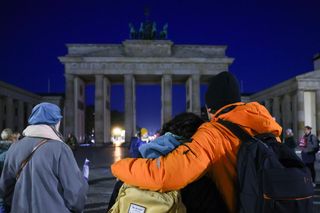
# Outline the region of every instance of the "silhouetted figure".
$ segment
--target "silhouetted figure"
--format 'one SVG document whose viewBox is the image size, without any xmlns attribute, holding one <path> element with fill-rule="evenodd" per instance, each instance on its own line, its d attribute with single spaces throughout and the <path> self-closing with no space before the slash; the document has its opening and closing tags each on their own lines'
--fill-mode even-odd
<svg viewBox="0 0 320 213">
<path fill-rule="evenodd" d="M 293 135 L 292 129 L 287 129 L 285 133 L 286 133 L 284 141 L 284 144 L 288 146 L 288 147 L 294 151 L 297 146 L 297 144 L 294 138 L 294 133 Z"/>
<path fill-rule="evenodd" d="M 71 133 L 69 133 L 67 138 L 66 143 L 71 149 L 71 150 L 75 151 L 77 149 L 77 145 L 78 145 L 76 137 Z"/>
</svg>

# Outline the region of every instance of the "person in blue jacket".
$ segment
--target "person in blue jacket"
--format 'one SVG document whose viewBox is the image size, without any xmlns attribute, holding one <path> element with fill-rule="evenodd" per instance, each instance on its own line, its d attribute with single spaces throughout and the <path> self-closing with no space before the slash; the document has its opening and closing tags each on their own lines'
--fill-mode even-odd
<svg viewBox="0 0 320 213">
<path fill-rule="evenodd" d="M 130 146 L 129 153 L 130 157 L 134 158 L 138 158 L 142 156 L 141 155 L 139 151 L 139 148 L 140 146 L 149 142 L 148 131 L 146 128 L 140 128 L 142 129 L 138 132 L 137 137 L 132 137 L 130 142 Z"/>
</svg>

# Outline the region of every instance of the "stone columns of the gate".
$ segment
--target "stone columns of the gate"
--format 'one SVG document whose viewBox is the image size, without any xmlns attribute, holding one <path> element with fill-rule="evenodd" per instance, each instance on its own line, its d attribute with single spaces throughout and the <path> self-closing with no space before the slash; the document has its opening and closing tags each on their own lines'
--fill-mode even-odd
<svg viewBox="0 0 320 213">
<path fill-rule="evenodd" d="M 300 136 L 304 135 L 305 118 L 304 109 L 304 91 L 302 90 L 298 90 L 297 95 L 297 115 L 298 113 L 297 120 L 298 123 L 297 127 L 297 131 L 298 129 L 297 135 Z"/>
<path fill-rule="evenodd" d="M 110 102 L 111 98 L 111 84 L 109 79 L 105 77 L 104 77 L 103 81 L 104 101 L 104 116 L 103 114 L 104 120 L 104 141 L 107 142 L 111 142 L 111 114 L 110 112 L 111 106 Z"/>
<path fill-rule="evenodd" d="M 18 102 L 18 116 L 17 114 L 18 122 L 18 131 L 21 132 L 23 131 L 24 127 L 24 118 L 25 120 L 24 116 L 25 112 L 24 111 L 25 107 L 24 109 L 24 102 L 20 100 Z"/>
<path fill-rule="evenodd" d="M 263 102 L 265 102 L 265 107 L 270 113 L 271 109 L 271 106 L 270 99 L 267 99 Z"/>
<path fill-rule="evenodd" d="M 298 94 L 294 93 L 291 98 L 292 102 L 292 124 L 293 124 L 292 126 L 294 135 L 296 140 L 298 141 L 300 136 L 299 134 L 298 136 L 298 112 L 297 108 L 298 109 L 297 99 L 297 95 Z"/>
<path fill-rule="evenodd" d="M 320 90 L 317 90 L 316 93 L 316 128 L 317 132 L 316 132 L 319 137 L 320 135 Z"/>
<path fill-rule="evenodd" d="M 27 117 L 26 118 L 28 119 L 32 112 L 33 106 L 33 104 L 31 103 L 27 103 L 27 109 L 26 107 L 27 112 L 26 113 Z"/>
<path fill-rule="evenodd" d="M 200 75 L 196 74 L 189 77 L 186 84 L 186 100 L 187 102 L 186 107 L 188 112 L 192 112 L 198 115 L 202 114 L 201 113 L 200 104 Z"/>
<path fill-rule="evenodd" d="M 77 75 L 74 79 L 74 102 L 75 106 L 74 110 L 75 116 L 75 125 L 74 127 L 75 131 L 74 133 L 76 137 L 80 143 L 83 143 L 85 139 L 85 92 L 85 82 L 78 76 Z"/>
<path fill-rule="evenodd" d="M 162 111 L 161 109 L 161 119 L 162 125 L 170 120 L 172 115 L 172 79 L 171 75 L 166 74 L 162 76 L 161 89 Z"/>
<path fill-rule="evenodd" d="M 6 99 L 6 123 L 5 121 L 6 125 L 6 128 L 10 128 L 13 129 L 14 127 L 14 109 L 13 100 L 12 98 L 7 96 Z"/>
<path fill-rule="evenodd" d="M 125 141 L 128 142 L 129 142 L 131 138 L 134 135 L 135 125 L 135 80 L 133 75 L 131 74 L 127 74 L 124 76 L 124 80 L 125 100 Z"/>
<path fill-rule="evenodd" d="M 136 129 L 136 82 L 134 77 L 133 79 L 132 93 L 133 99 L 132 97 L 133 105 L 133 117 L 132 132 L 132 136 L 134 136 L 135 135 L 137 130 Z"/>
<path fill-rule="evenodd" d="M 96 143 L 99 144 L 110 142 L 110 88 L 110 83 L 108 79 L 102 75 L 96 75 L 95 84 L 95 135 Z"/>
<path fill-rule="evenodd" d="M 273 100 L 273 105 L 272 107 L 273 111 L 272 109 L 273 115 L 273 117 L 275 117 L 277 122 L 281 121 L 280 120 L 280 106 L 279 97 L 274 97 Z"/>
<path fill-rule="evenodd" d="M 65 99 L 65 110 L 64 114 L 65 118 L 64 117 L 65 121 L 64 123 L 65 125 L 64 129 L 65 129 L 64 133 L 66 137 L 69 133 L 75 134 L 75 89 L 74 80 L 75 76 L 71 74 L 65 74 Z"/>
<path fill-rule="evenodd" d="M 287 94 L 283 96 L 282 111 L 283 129 L 285 130 L 289 128 L 292 128 L 292 113 L 291 100 L 291 96 L 288 94 Z"/>
</svg>

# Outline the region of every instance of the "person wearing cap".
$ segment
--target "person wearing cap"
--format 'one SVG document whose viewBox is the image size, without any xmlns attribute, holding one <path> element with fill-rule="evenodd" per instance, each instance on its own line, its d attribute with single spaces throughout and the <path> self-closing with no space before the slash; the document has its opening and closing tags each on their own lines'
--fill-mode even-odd
<svg viewBox="0 0 320 213">
<path fill-rule="evenodd" d="M 149 142 L 148 130 L 145 128 L 141 128 L 137 135 L 137 137 L 132 137 L 130 142 L 129 149 L 129 156 L 133 158 L 137 158 L 141 157 L 139 150 L 139 147 L 144 144 L 148 142 Z"/>
<path fill-rule="evenodd" d="M 140 130 L 141 134 L 141 141 L 145 142 L 143 143 L 148 143 L 149 142 L 149 138 L 148 131 L 146 128 L 141 128 L 141 132 Z"/>
<path fill-rule="evenodd" d="M 23 132 L 24 138 L 12 144 L 7 153 L 3 171 L 0 181 L 0 196 L 4 199 L 7 209 L 14 213 L 43 212 L 50 213 L 79 212 L 83 212 L 88 185 L 77 165 L 72 152 L 68 146 L 63 141 L 63 137 L 59 132 L 59 128 L 62 117 L 61 112 L 59 107 L 50 103 L 40 103 L 34 107 L 28 121 L 29 125 Z M 37 145 L 44 141 L 46 142 L 35 151 L 31 158 L 18 176 L 17 175 L 22 163 Z"/>
<path fill-rule="evenodd" d="M 233 133 L 217 122 L 220 119 L 227 120 L 237 124 L 252 136 L 261 133 L 269 132 L 274 134 L 280 142 L 280 136 L 282 129 L 279 124 L 275 121 L 265 107 L 256 102 L 246 103 L 241 102 L 239 84 L 235 76 L 228 72 L 222 72 L 210 79 L 206 95 L 206 101 L 207 109 L 210 121 L 201 125 L 192 137 L 192 141 L 180 146 L 167 155 L 154 159 L 137 159 L 129 158 L 123 159 L 113 164 L 111 168 L 113 175 L 128 184 L 144 189 L 164 192 L 181 189 L 190 183 L 198 179 L 205 174 L 209 175 L 220 191 L 227 205 L 229 212 L 237 212 L 236 193 L 236 179 L 237 174 L 236 169 L 237 153 L 241 142 Z"/>
<path fill-rule="evenodd" d="M 300 145 L 301 149 L 302 149 L 301 154 L 302 159 L 305 164 L 309 169 L 310 170 L 313 182 L 313 186 L 315 187 L 315 178 L 316 174 L 314 164 L 314 163 L 316 159 L 315 153 L 316 155 L 315 149 L 319 146 L 317 137 L 313 134 L 311 133 L 312 127 L 308 126 L 305 126 L 303 139 L 304 143 L 303 145 Z"/>
</svg>

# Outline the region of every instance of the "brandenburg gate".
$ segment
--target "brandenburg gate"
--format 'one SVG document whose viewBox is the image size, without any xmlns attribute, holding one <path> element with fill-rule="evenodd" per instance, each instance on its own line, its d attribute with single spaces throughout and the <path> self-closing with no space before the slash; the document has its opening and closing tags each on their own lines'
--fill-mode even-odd
<svg viewBox="0 0 320 213">
<path fill-rule="evenodd" d="M 80 142 L 84 142 L 85 132 L 85 85 L 95 83 L 95 120 L 94 122 L 96 143 L 102 143 L 109 142 L 111 137 L 110 112 L 110 90 L 113 83 L 120 83 L 124 84 L 125 125 L 126 141 L 130 141 L 130 137 L 134 135 L 136 126 L 136 116 L 135 89 L 137 84 L 161 84 L 161 96 L 162 104 L 161 111 L 162 123 L 166 122 L 171 119 L 172 113 L 172 85 L 176 83 L 184 83 L 186 86 L 186 111 L 188 111 L 200 114 L 200 85 L 206 83 L 208 78 L 223 71 L 228 71 L 229 66 L 234 60 L 225 55 L 226 46 L 200 45 L 178 45 L 169 40 L 126 40 L 120 44 L 67 44 L 68 54 L 58 59 L 64 64 L 66 88 L 65 93 L 65 134 L 72 133 L 77 137 Z"/>
</svg>

